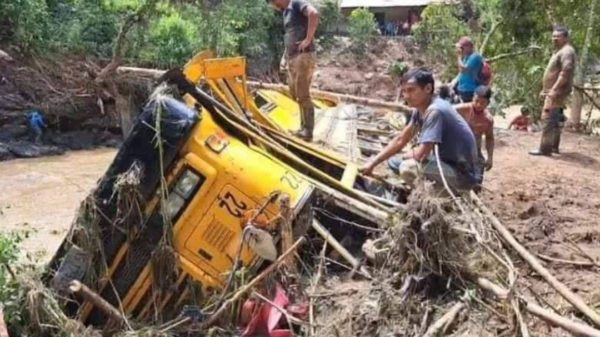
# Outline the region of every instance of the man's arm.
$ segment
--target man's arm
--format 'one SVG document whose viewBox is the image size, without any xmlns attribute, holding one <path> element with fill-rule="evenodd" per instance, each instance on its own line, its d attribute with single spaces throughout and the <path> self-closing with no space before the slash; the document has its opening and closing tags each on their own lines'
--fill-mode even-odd
<svg viewBox="0 0 600 337">
<path fill-rule="evenodd" d="M 403 159 L 414 159 L 419 162 L 420 162 L 427 158 L 433 149 L 436 143 L 431 143 L 427 142 L 429 143 L 423 143 L 421 144 L 416 148 L 412 151 L 403 156 Z"/>
<path fill-rule="evenodd" d="M 472 108 L 472 104 L 470 103 L 464 103 L 460 104 L 454 105 L 455 110 L 466 120 L 469 118 L 469 114 Z"/>
<path fill-rule="evenodd" d="M 490 170 L 493 166 L 493 156 L 495 144 L 494 132 L 494 128 L 493 119 L 490 127 L 486 130 L 485 135 L 485 142 L 487 154 L 487 159 L 485 165 L 486 170 Z"/>
<path fill-rule="evenodd" d="M 508 128 L 510 131 L 511 129 L 516 123 L 519 117 L 518 115 L 517 117 L 513 118 L 511 122 L 509 123 Z"/>
<path fill-rule="evenodd" d="M 377 155 L 372 159 L 364 166 L 359 170 L 364 174 L 370 175 L 375 167 L 384 161 L 388 159 L 394 155 L 402 150 L 411 140 L 415 133 L 415 127 L 413 123 L 411 123 L 403 129 L 402 132 L 392 139 L 390 143 Z"/>
<path fill-rule="evenodd" d="M 463 63 L 462 56 L 460 53 L 458 53 L 457 60 L 459 71 L 460 72 L 466 72 L 467 68 L 467 64 L 465 63 Z M 468 61 L 468 58 L 467 59 Z"/>
<path fill-rule="evenodd" d="M 308 17 L 308 21 L 307 34 L 305 39 L 299 44 L 298 49 L 302 51 L 309 47 L 313 43 L 315 34 L 319 23 L 319 13 L 317 9 L 313 6 L 311 4 L 307 4 L 303 10 L 303 14 Z"/>
</svg>

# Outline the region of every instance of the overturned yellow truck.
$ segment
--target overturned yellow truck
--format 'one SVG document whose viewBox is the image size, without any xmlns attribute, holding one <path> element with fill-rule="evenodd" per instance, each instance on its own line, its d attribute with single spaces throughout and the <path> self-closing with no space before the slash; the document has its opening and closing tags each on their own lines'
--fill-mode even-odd
<svg viewBox="0 0 600 337">
<path fill-rule="evenodd" d="M 310 233 L 325 238 L 330 235 L 343 243 L 348 250 L 356 252 L 374 228 L 382 226 L 394 215 L 404 196 L 403 191 L 384 181 L 374 181 L 360 176 L 356 164 L 288 135 L 298 124 L 298 109 L 290 98 L 277 91 L 261 91 L 251 96 L 246 86 L 244 58 L 216 59 L 205 53 L 197 56 L 181 69 L 173 69 L 164 74 L 133 129 L 95 190 L 83 203 L 70 232 L 50 264 L 47 282 L 70 298 L 65 304 L 65 312 L 89 325 L 100 326 L 108 321 L 106 313 L 91 301 L 67 293 L 71 280 L 79 280 L 128 317 L 142 321 L 161 321 L 179 315 L 185 305 L 195 304 L 201 308 L 226 286 L 229 273 L 240 265 L 254 273 L 279 253 L 267 242 L 259 253 L 253 245 L 242 245 L 246 229 L 256 223 L 262 223 L 258 234 L 278 240 L 278 235 L 267 225 L 287 214 L 296 237 Z M 319 100 L 317 106 L 324 108 L 334 103 Z M 288 213 L 282 210 L 282 199 L 287 200 Z M 358 260 L 348 259 L 347 263 L 357 267 Z"/>
</svg>

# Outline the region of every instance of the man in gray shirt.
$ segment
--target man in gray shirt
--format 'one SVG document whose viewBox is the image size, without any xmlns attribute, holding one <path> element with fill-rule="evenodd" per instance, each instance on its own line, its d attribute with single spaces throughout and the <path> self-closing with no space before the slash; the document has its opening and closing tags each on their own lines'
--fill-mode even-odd
<svg viewBox="0 0 600 337">
<path fill-rule="evenodd" d="M 284 57 L 288 66 L 288 81 L 291 97 L 298 102 L 301 112 L 301 128 L 295 135 L 307 141 L 312 141 L 314 125 L 314 107 L 310 93 L 310 87 L 316 62 L 314 39 L 315 34 L 319 21 L 319 11 L 306 0 L 267 0 L 273 7 L 282 12 L 283 16 L 283 23 L 285 31 L 285 47 L 286 49 Z"/>
<path fill-rule="evenodd" d="M 451 189 L 458 190 L 469 190 L 480 184 L 482 179 L 480 163 L 478 157 L 475 137 L 467 122 L 461 117 L 450 103 L 434 95 L 434 80 L 431 72 L 425 69 L 416 68 L 409 71 L 402 78 L 401 82 L 404 98 L 411 107 L 415 108 L 410 121 L 403 131 L 392 140 L 387 147 L 369 161 L 360 171 L 364 174 L 370 175 L 376 166 L 402 151 L 413 137 L 417 137 L 418 146 L 404 153 L 400 157 L 389 160 L 388 164 L 393 171 L 399 174 L 407 184 L 412 185 L 418 175 L 423 175 L 426 179 L 434 181 L 439 185 L 446 181 Z"/>
</svg>

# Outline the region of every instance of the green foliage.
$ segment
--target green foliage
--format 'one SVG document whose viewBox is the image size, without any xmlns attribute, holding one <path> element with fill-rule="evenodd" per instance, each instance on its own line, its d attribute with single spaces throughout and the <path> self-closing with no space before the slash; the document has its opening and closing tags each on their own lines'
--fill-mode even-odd
<svg viewBox="0 0 600 337">
<path fill-rule="evenodd" d="M 394 63 L 390 65 L 389 73 L 394 77 L 396 78 L 400 78 L 409 70 L 409 66 L 406 63 L 402 62 L 394 62 Z"/>
<path fill-rule="evenodd" d="M 198 27 L 185 20 L 176 12 L 167 16 L 163 16 L 152 24 L 149 28 L 147 40 L 145 44 L 147 47 L 140 51 L 139 58 L 142 62 L 154 64 L 166 67 L 170 67 L 183 64 L 188 59 L 200 48 L 200 39 Z"/>
<path fill-rule="evenodd" d="M 358 48 L 364 50 L 365 46 L 377 32 L 376 25 L 375 16 L 368 9 L 364 8 L 360 8 L 353 10 L 348 19 L 348 30 L 352 39 L 358 46 Z"/>
<path fill-rule="evenodd" d="M 17 233 L 0 233 L 0 303 L 4 312 L 6 323 L 9 325 L 20 325 L 21 321 L 20 308 L 20 301 L 21 297 L 19 293 L 19 284 L 13 277 L 12 273 L 16 273 L 15 265 L 19 255 L 19 251 L 18 247 L 24 237 Z"/>
<path fill-rule="evenodd" d="M 341 28 L 346 24 L 346 17 L 342 14 L 337 1 L 335 0 L 326 0 L 319 6 L 320 20 L 316 35 L 319 40 L 319 45 L 325 48 L 330 48 L 333 44 L 335 35 L 340 33 Z"/>
<path fill-rule="evenodd" d="M 26 49 L 34 49 L 43 45 L 48 35 L 48 25 L 50 16 L 48 10 L 47 5 L 45 0 L 4 0 L 0 2 L 0 30 L 2 30 L 2 38 L 17 41 L 20 46 Z"/>
<path fill-rule="evenodd" d="M 422 16 L 423 20 L 414 30 L 413 35 L 416 41 L 427 50 L 428 64 L 439 64 L 441 61 L 443 70 L 442 79 L 449 82 L 458 72 L 456 61 L 456 50 L 455 43 L 460 37 L 468 34 L 469 30 L 467 24 L 459 19 L 459 14 L 460 8 L 456 6 L 442 5 L 430 5 L 423 11 Z"/>
</svg>

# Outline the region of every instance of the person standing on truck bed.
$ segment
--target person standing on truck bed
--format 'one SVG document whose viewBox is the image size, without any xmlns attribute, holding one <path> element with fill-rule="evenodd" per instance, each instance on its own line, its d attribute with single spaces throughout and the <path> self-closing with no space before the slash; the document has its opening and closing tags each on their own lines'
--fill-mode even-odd
<svg viewBox="0 0 600 337">
<path fill-rule="evenodd" d="M 316 59 L 314 39 L 319 21 L 319 11 L 306 0 L 267 0 L 272 6 L 283 13 L 283 22 L 285 33 L 285 51 L 282 60 L 283 65 L 287 64 L 288 70 L 288 82 L 291 96 L 299 104 L 301 115 L 301 128 L 295 135 L 307 141 L 312 141 L 314 125 L 314 107 L 310 93 L 310 88 L 315 67 Z"/>
<path fill-rule="evenodd" d="M 446 180 L 450 188 L 456 190 L 469 190 L 477 187 L 481 182 L 481 171 L 478 157 L 475 137 L 467 122 L 458 113 L 450 103 L 434 95 L 434 80 L 431 72 L 422 68 L 409 70 L 402 78 L 401 82 L 403 95 L 409 106 L 415 108 L 409 124 L 383 150 L 359 170 L 364 174 L 371 175 L 375 167 L 389 158 L 388 164 L 393 171 L 399 174 L 407 185 L 413 185 L 414 181 L 418 175 L 423 175 L 426 179 L 434 181 L 439 187 Z M 390 158 L 400 152 L 416 135 L 418 146 L 396 157 Z M 438 151 L 440 162 L 436 159 L 436 145 Z M 443 179 L 440 173 L 440 168 L 443 173 Z"/>
</svg>

